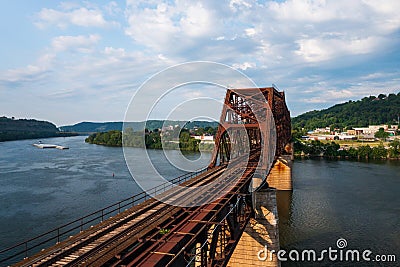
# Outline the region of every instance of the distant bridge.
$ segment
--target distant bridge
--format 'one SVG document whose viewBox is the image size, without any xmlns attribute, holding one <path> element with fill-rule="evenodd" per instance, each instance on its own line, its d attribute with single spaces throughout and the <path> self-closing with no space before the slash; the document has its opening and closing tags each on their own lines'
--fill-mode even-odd
<svg viewBox="0 0 400 267">
<path fill-rule="evenodd" d="M 269 249 L 279 247 L 279 237 L 277 233 L 277 218 L 275 192 L 270 186 L 286 190 L 292 190 L 290 170 L 291 151 L 290 142 L 291 136 L 290 115 L 285 102 L 285 94 L 273 88 L 228 89 L 226 95 L 211 161 L 207 169 L 184 175 L 171 181 L 182 186 L 173 187 L 168 183 L 155 187 L 152 193 L 157 194 L 157 199 L 151 198 L 144 192 L 37 237 L 0 252 L 0 262 L 8 263 L 21 257 L 26 257 L 14 266 L 231 266 L 258 265 L 267 266 L 265 262 L 257 261 L 257 252 L 264 246 L 263 242 L 268 242 Z M 190 203 L 194 205 L 167 205 L 163 199 L 177 203 Z M 49 241 L 57 244 L 40 251 L 36 251 Z M 277 266 L 278 263 L 274 255 L 270 266 Z M 248 259 L 243 256 L 249 254 L 255 259 Z M 185 190 L 194 187 L 200 188 L 195 191 Z M 194 203 L 208 203 L 199 206 Z"/>
</svg>

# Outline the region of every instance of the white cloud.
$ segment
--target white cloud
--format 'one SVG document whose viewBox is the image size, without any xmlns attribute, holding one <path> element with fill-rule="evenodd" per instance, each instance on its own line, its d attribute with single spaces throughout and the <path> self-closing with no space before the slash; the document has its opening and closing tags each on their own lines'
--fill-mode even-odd
<svg viewBox="0 0 400 267">
<path fill-rule="evenodd" d="M 93 34 L 92 35 L 86 36 L 82 35 L 76 36 L 60 36 L 53 38 L 52 43 L 52 47 L 56 52 L 64 51 L 72 49 L 72 50 L 75 49 L 81 52 L 87 52 L 91 50 L 87 49 L 91 47 L 94 45 L 99 42 L 100 38 L 101 39 L 99 35 Z"/>
<path fill-rule="evenodd" d="M 209 40 L 218 36 L 214 36 L 218 23 L 215 23 L 215 13 L 200 2 L 182 1 L 177 1 L 173 3 L 162 3 L 150 4 L 139 1 L 128 1 L 128 8 L 126 12 L 128 24 L 124 32 L 137 43 L 151 48 L 158 52 L 169 51 L 162 54 L 178 54 L 186 49 L 195 48 L 204 40 Z M 139 8 L 140 5 L 145 5 L 145 7 Z"/>
<path fill-rule="evenodd" d="M 211 30 L 213 26 L 212 24 L 213 20 L 212 20 L 210 12 L 201 5 L 201 3 L 197 3 L 189 6 L 180 21 L 180 25 L 184 35 L 188 36 L 189 38 L 194 37 L 200 37 L 208 34 Z"/>
<path fill-rule="evenodd" d="M 57 57 L 61 55 L 61 53 L 68 51 L 76 51 L 80 53 L 87 53 L 93 51 L 93 46 L 100 40 L 100 36 L 95 34 L 87 36 L 80 35 L 76 36 L 59 36 L 52 39 L 51 46 L 47 49 L 45 53 L 40 56 L 35 63 L 20 68 L 10 69 L 0 75 L 0 82 L 14 82 L 18 83 L 23 82 L 27 82 L 39 79 L 43 79 L 45 74 L 49 72 L 52 72 L 55 67 L 57 61 Z"/>
<path fill-rule="evenodd" d="M 324 97 L 313 97 L 311 98 L 307 98 L 303 99 L 304 102 L 309 103 L 326 103 L 327 101 L 328 100 Z"/>
<path fill-rule="evenodd" d="M 117 3 L 118 2 L 112 1 L 108 3 L 104 8 L 106 12 L 110 15 L 118 15 L 122 13 L 122 10 Z"/>
<path fill-rule="evenodd" d="M 354 94 L 351 90 L 345 89 L 343 90 L 327 90 L 327 91 L 323 93 L 326 94 L 327 99 L 333 100 L 342 99 L 348 99 L 354 96 Z"/>
<path fill-rule="evenodd" d="M 231 0 L 229 4 L 230 9 L 235 12 L 239 11 L 240 10 L 247 8 L 251 8 L 252 6 L 253 5 L 243 0 Z"/>
<path fill-rule="evenodd" d="M 247 36 L 251 37 L 255 36 L 256 32 L 257 31 L 253 28 L 247 28 L 249 29 L 245 29 L 245 32 Z"/>
<path fill-rule="evenodd" d="M 376 50 L 380 45 L 384 45 L 386 41 L 384 38 L 378 37 L 369 37 L 362 39 L 352 39 L 348 40 L 342 39 L 326 39 L 322 38 L 308 39 L 303 39 L 296 41 L 299 45 L 299 49 L 295 53 L 300 56 L 304 58 L 305 61 L 311 62 L 315 62 L 327 60 L 334 58 L 338 56 L 349 55 L 367 54 Z"/>
<path fill-rule="evenodd" d="M 268 28 L 266 24 L 262 22 L 264 32 L 264 36 L 270 36 L 276 39 L 277 43 L 283 40 L 296 45 L 292 46 L 291 51 L 300 56 L 300 60 L 308 62 L 317 62 L 331 60 L 341 56 L 367 54 L 375 53 L 391 45 L 392 40 L 388 36 L 400 28 L 400 18 L 396 12 L 399 7 L 399 1 L 359 0 L 350 1 L 344 0 L 331 1 L 325 0 L 319 0 L 301 1 L 289 0 L 281 3 L 275 2 L 267 2 L 268 11 L 274 20 L 273 29 Z"/>
<path fill-rule="evenodd" d="M 124 48 L 117 48 L 109 47 L 105 47 L 104 52 L 107 55 L 111 55 L 119 57 L 124 57 L 126 54 L 126 52 Z"/>
<path fill-rule="evenodd" d="M 375 25 L 375 28 L 385 34 L 391 33 L 399 29 L 400 23 L 400 16 L 397 14 L 400 9 L 400 1 L 392 0 L 393 1 L 383 0 L 363 0 L 363 4 L 364 4 L 370 9 L 374 16 L 371 18 Z"/>
<path fill-rule="evenodd" d="M 46 53 L 39 57 L 37 61 L 24 67 L 14 69 L 10 69 L 0 75 L 0 82 L 7 82 L 12 83 L 17 82 L 17 83 L 34 81 L 43 77 L 50 69 L 52 65 L 55 58 L 55 53 Z"/>
<path fill-rule="evenodd" d="M 171 17 L 174 12 L 172 7 L 165 4 L 158 4 L 156 9 L 145 8 L 144 10 L 140 11 L 131 5 L 129 10 L 127 12 L 129 26 L 125 29 L 125 33 L 138 43 L 145 45 L 158 50 L 162 50 L 163 47 L 167 46 L 170 40 L 174 39 L 175 35 L 178 31 L 178 27 L 174 25 Z"/>
<path fill-rule="evenodd" d="M 242 70 L 246 70 L 250 68 L 255 68 L 257 64 L 249 62 L 245 62 L 243 63 L 235 63 L 233 64 L 233 68 L 234 68 Z"/>
<path fill-rule="evenodd" d="M 396 77 L 400 77 L 400 73 L 398 72 L 373 72 L 375 73 L 370 73 L 366 75 L 361 76 L 360 79 L 361 80 L 369 80 L 386 79 Z"/>
<path fill-rule="evenodd" d="M 71 10 L 75 9 L 80 8 L 80 5 L 78 3 L 74 2 L 61 2 L 59 5 L 61 9 L 66 10 Z"/>
<path fill-rule="evenodd" d="M 294 0 L 289 0 L 280 3 L 278 2 L 269 2 L 268 5 L 269 9 L 276 18 L 283 20 L 287 20 L 301 22 L 322 22 L 334 19 L 341 19 L 356 18 L 359 13 L 358 11 L 359 5 L 358 0 L 354 1 L 336 0 L 337 1 L 315 0 L 302 1 Z"/>
<path fill-rule="evenodd" d="M 399 4 L 388 0 L 384 4 L 370 0 L 357 0 L 351 1 L 343 0 L 331 1 L 319 0 L 299 1 L 289 0 L 282 2 L 267 1 L 264 5 L 256 1 L 233 0 L 228 3 L 218 4 L 209 1 L 195 2 L 180 0 L 164 3 L 153 2 L 149 3 L 138 1 L 128 0 L 128 8 L 126 12 L 128 24 L 124 32 L 138 44 L 149 48 L 155 52 L 177 60 L 188 59 L 218 60 L 232 64 L 233 53 L 237 59 L 233 62 L 246 60 L 250 54 L 259 67 L 270 68 L 277 66 L 288 66 L 302 62 L 328 62 L 344 56 L 372 54 L 391 45 L 392 39 L 387 36 L 400 27 L 400 18 L 394 11 Z"/>
<path fill-rule="evenodd" d="M 73 25 L 85 27 L 104 27 L 117 24 L 114 22 L 110 22 L 106 21 L 101 11 L 97 9 L 89 9 L 85 7 L 73 8 L 75 5 L 71 6 L 67 6 L 63 6 L 67 10 L 60 11 L 53 9 L 43 8 L 37 15 L 37 20 L 34 24 L 40 28 L 44 28 L 48 26 L 55 26 L 61 28 L 65 28 L 72 24 Z"/>
</svg>

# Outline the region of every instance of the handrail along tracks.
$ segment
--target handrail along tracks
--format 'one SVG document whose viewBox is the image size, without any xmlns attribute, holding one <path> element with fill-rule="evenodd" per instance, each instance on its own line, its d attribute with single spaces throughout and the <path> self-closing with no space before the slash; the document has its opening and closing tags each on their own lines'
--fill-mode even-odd
<svg viewBox="0 0 400 267">
<path fill-rule="evenodd" d="M 214 194 L 221 190 L 228 192 L 234 179 L 230 178 L 234 172 L 239 172 L 241 168 L 235 168 L 235 171 L 231 173 L 226 173 L 226 164 L 209 170 L 181 184 L 183 187 L 201 186 L 211 182 L 217 178 L 225 175 L 225 178 L 219 181 L 219 186 L 212 191 L 208 192 L 202 192 L 195 196 L 190 192 L 185 192 L 185 188 L 181 187 L 176 187 L 159 194 L 158 197 L 161 201 L 153 199 L 149 199 L 103 222 L 72 237 L 19 262 L 15 266 L 97 266 L 105 264 L 118 264 L 118 258 L 124 256 L 125 261 L 130 258 L 125 255 L 132 255 L 133 251 L 143 254 L 154 246 L 160 238 L 172 233 L 161 234 L 159 229 L 172 229 L 181 223 L 189 220 L 194 217 L 202 207 L 183 208 L 166 204 L 161 200 L 173 197 L 178 202 L 184 202 L 189 200 L 195 202 L 201 199 L 207 199 L 212 200 Z"/>
</svg>

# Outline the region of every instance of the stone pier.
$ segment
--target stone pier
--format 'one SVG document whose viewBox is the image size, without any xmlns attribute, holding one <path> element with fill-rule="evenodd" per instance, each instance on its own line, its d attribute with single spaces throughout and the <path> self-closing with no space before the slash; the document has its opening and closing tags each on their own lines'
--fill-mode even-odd
<svg viewBox="0 0 400 267">
<path fill-rule="evenodd" d="M 268 176 L 267 177 L 267 181 L 270 187 L 276 188 L 278 190 L 293 190 L 292 175 L 292 170 L 293 156 L 291 155 L 281 155 L 277 160 L 273 166 Z"/>
<path fill-rule="evenodd" d="M 233 253 L 227 266 L 233 267 L 236 266 L 262 266 L 273 267 L 280 266 L 280 262 L 276 259 L 276 251 L 280 250 L 279 239 L 279 233 L 278 224 L 279 220 L 276 196 L 277 191 L 288 192 L 293 191 L 292 174 L 293 155 L 282 155 L 275 162 L 267 177 L 269 188 L 265 189 L 259 189 L 252 193 L 253 205 L 255 216 L 251 218 L 242 235 Z M 262 183 L 262 179 L 253 176 L 252 187 L 256 188 Z"/>
<path fill-rule="evenodd" d="M 273 267 L 280 266 L 280 264 L 276 257 L 276 254 L 271 252 L 271 250 L 279 251 L 278 211 L 277 213 L 276 193 L 276 189 L 272 188 L 268 188 L 259 190 L 253 193 L 253 203 L 255 211 L 255 218 L 250 219 L 250 221 L 247 225 L 233 253 L 227 266 L 233 267 L 236 266 L 269 266 Z"/>
</svg>

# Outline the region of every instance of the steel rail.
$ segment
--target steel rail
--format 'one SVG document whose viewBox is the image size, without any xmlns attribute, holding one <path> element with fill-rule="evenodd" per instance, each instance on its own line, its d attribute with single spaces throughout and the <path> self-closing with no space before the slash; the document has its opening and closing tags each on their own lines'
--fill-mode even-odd
<svg viewBox="0 0 400 267">
<path fill-rule="evenodd" d="M 84 232 L 84 235 L 79 236 L 79 240 L 67 240 L 62 244 L 51 249 L 46 251 L 48 253 L 38 253 L 40 254 L 44 254 L 36 258 L 36 262 L 43 260 L 51 256 L 48 254 L 56 254 L 46 261 L 46 265 L 56 262 L 61 258 L 65 257 L 73 251 L 79 250 L 81 248 L 96 240 L 121 227 L 128 222 L 140 216 L 162 204 L 164 204 L 160 201 L 156 201 L 153 199 L 149 199 L 147 205 L 141 209 L 134 213 L 122 219 L 118 217 L 111 218 L 111 225 L 108 221 L 104 229 L 104 225 L 100 225 L 96 228 L 102 227 L 101 231 L 93 233 L 93 231 Z M 187 181 L 185 185 L 188 186 L 194 185 L 203 182 L 203 183 L 207 181 L 207 177 L 213 178 L 213 174 L 217 173 L 224 168 L 216 168 L 209 172 L 204 173 L 204 176 L 197 176 L 200 177 L 193 181 Z M 34 262 L 26 260 L 21 263 L 23 264 L 16 266 L 30 266 Z M 166 205 L 162 210 L 168 210 L 167 212 L 171 210 Z M 179 188 L 178 192 L 182 191 L 185 189 L 183 188 Z M 177 192 L 175 191 L 169 194 L 176 194 Z M 120 236 L 127 231 L 122 231 Z M 105 243 L 111 243 L 111 238 L 110 240 Z M 167 191 L 159 195 L 165 194 Z M 157 210 L 158 214 L 161 210 Z M 143 221 L 147 218 L 145 218 L 141 221 Z M 128 228 L 132 230 L 132 227 Z M 168 195 L 164 197 L 168 197 L 169 193 Z M 137 223 L 141 224 L 140 222 Z"/>
<path fill-rule="evenodd" d="M 121 257 L 121 259 L 111 264 L 111 266 L 120 266 L 124 265 L 131 266 L 139 265 L 144 263 L 144 258 L 146 258 L 152 250 L 154 250 L 158 243 L 164 244 L 169 237 L 167 236 L 174 234 L 172 229 L 170 233 L 165 235 L 161 240 L 154 240 L 154 235 L 150 239 L 145 242 L 140 243 L 140 244 Z M 234 182 L 238 178 L 229 173 L 230 174 L 224 173 L 227 177 L 224 179 L 219 179 L 220 186 L 215 186 L 215 188 L 207 192 L 201 192 L 200 197 L 202 197 L 201 201 L 204 202 L 205 197 L 209 197 L 209 200 L 213 200 L 213 197 L 216 192 L 222 191 L 226 192 L 225 196 L 229 194 L 233 197 L 237 192 L 237 191 L 243 187 L 243 182 L 247 182 L 249 178 L 254 171 L 254 167 L 248 166 L 246 170 L 252 169 L 249 173 L 245 174 L 246 178 L 240 182 L 241 185 L 236 184 L 232 186 L 232 182 Z M 174 225 L 174 229 L 178 228 L 180 225 L 184 224 L 199 213 L 204 209 L 204 205 L 187 215 L 185 219 L 178 218 L 169 225 Z M 259 153 L 253 153 L 250 158 L 251 161 L 259 157 Z M 235 172 L 240 172 L 240 170 L 236 169 Z M 143 248 L 144 245 L 147 248 Z"/>
<path fill-rule="evenodd" d="M 94 247 L 70 262 L 69 262 L 67 266 L 77 266 L 82 263 L 88 264 L 88 262 L 94 256 L 101 254 L 101 258 L 104 258 L 111 250 L 113 258 L 115 254 L 114 249 L 117 243 L 119 248 L 123 247 L 120 243 L 127 241 L 139 233 L 143 235 L 148 233 L 150 227 L 150 231 L 170 217 L 182 210 L 182 208 L 165 204 L 161 199 L 152 207 L 146 210 L 154 210 L 158 206 L 162 206 L 161 208 L 156 210 L 141 220 L 120 231 L 119 231 L 110 237 L 99 243 Z M 168 198 L 173 194 L 177 201 L 182 201 L 184 202 L 188 199 L 192 198 L 191 192 L 186 192 L 185 188 L 180 188 L 163 197 Z M 212 180 L 222 172 L 224 171 L 224 167 L 218 170 L 209 174 L 203 179 L 195 181 L 190 185 L 201 185 L 207 183 Z M 100 252 L 105 249 L 110 251 L 100 253 Z M 131 241 L 124 245 L 129 247 Z"/>
</svg>

